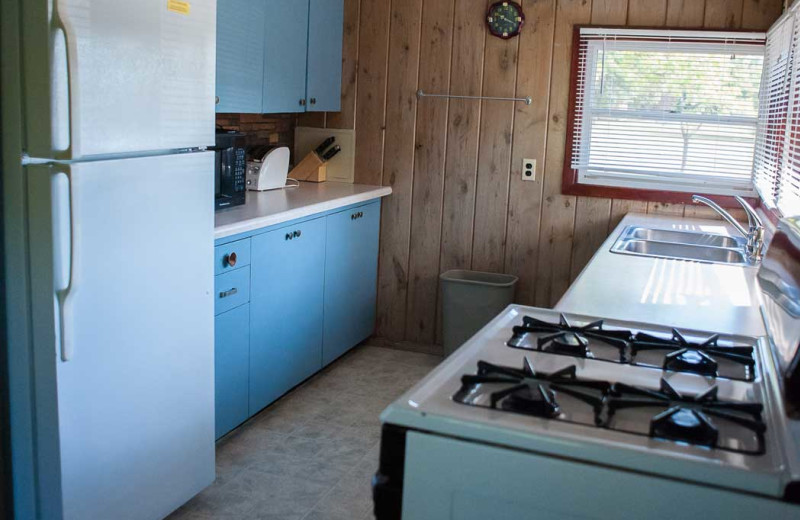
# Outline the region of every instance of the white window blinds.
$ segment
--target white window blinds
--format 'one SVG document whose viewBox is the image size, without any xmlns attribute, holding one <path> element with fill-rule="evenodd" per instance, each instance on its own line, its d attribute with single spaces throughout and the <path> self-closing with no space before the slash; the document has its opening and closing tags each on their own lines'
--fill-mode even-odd
<svg viewBox="0 0 800 520">
<path fill-rule="evenodd" d="M 798 55 L 800 44 L 800 4 L 796 4 L 768 31 L 760 100 L 758 132 L 753 174 L 758 191 L 767 206 L 778 210 L 783 216 L 800 215 L 800 60 Z"/>
<path fill-rule="evenodd" d="M 758 93 L 761 81 L 765 34 L 759 33 L 592 28 L 580 28 L 571 156 L 571 167 L 578 171 L 578 183 L 654 190 L 746 195 L 753 195 L 752 171 L 759 107 Z"/>
</svg>

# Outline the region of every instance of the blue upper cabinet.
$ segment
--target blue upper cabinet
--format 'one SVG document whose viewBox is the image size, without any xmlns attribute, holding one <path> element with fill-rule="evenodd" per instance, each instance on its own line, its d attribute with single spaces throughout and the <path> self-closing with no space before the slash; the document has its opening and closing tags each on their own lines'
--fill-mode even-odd
<svg viewBox="0 0 800 520">
<path fill-rule="evenodd" d="M 326 218 L 319 218 L 264 233 L 252 238 L 251 247 L 250 360 L 249 395 L 251 415 L 272 402 L 284 393 L 320 369 L 322 365 L 322 334 L 324 267 L 325 262 Z"/>
<path fill-rule="evenodd" d="M 263 36 L 267 7 L 265 0 L 224 0 L 217 3 L 216 88 L 217 102 L 216 111 L 222 113 L 260 113 L 262 105 L 262 87 L 264 75 L 264 43 Z"/>
<path fill-rule="evenodd" d="M 307 100 L 306 110 L 311 111 L 339 111 L 341 106 L 341 90 L 343 21 L 344 11 L 343 0 L 310 0 L 308 32 Z"/>
<path fill-rule="evenodd" d="M 380 211 L 380 202 L 375 202 L 328 216 L 325 267 L 323 364 L 326 365 L 369 336 L 373 332 L 375 320 Z"/>
<path fill-rule="evenodd" d="M 217 112 L 274 113 L 340 110 L 342 54 L 344 11 L 343 0 L 225 0 L 217 3 Z"/>
<path fill-rule="evenodd" d="M 306 107 L 306 72 L 307 66 L 309 5 L 306 0 L 266 0 L 267 8 L 266 24 L 263 31 L 264 41 L 263 113 L 302 112 Z"/>
</svg>

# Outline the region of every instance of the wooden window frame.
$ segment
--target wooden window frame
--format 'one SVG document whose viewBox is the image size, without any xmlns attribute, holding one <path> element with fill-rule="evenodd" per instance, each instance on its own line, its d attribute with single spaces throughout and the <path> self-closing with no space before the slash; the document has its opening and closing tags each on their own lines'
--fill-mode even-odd
<svg viewBox="0 0 800 520">
<path fill-rule="evenodd" d="M 638 188 L 626 188 L 578 183 L 579 171 L 572 168 L 571 159 L 575 136 L 576 98 L 578 89 L 580 49 L 580 32 L 582 28 L 598 27 L 612 29 L 627 29 L 674 30 L 688 30 L 684 28 L 635 26 L 625 26 L 601 24 L 575 24 L 573 28 L 571 65 L 565 147 L 562 177 L 562 194 L 567 195 L 643 201 L 676 204 L 693 204 L 692 195 L 697 194 L 708 196 L 724 208 L 737 208 L 741 207 L 732 195 L 707 194 L 701 191 L 691 192 L 664 190 L 653 190 Z M 711 29 L 696 29 L 705 32 L 754 32 L 749 30 Z M 756 206 L 761 205 L 761 197 L 742 197 L 752 205 Z"/>
</svg>

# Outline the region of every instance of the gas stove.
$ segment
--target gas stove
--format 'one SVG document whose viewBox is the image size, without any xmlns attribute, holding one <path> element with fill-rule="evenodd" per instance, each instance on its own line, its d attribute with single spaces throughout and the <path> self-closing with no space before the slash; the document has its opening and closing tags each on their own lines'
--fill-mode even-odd
<svg viewBox="0 0 800 520">
<path fill-rule="evenodd" d="M 783 458 L 783 406 L 776 387 L 764 376 L 771 364 L 762 339 L 608 320 L 512 305 L 383 414 L 382 421 L 467 439 L 611 466 L 624 462 L 625 469 L 772 496 L 782 495 L 786 483 Z"/>
</svg>

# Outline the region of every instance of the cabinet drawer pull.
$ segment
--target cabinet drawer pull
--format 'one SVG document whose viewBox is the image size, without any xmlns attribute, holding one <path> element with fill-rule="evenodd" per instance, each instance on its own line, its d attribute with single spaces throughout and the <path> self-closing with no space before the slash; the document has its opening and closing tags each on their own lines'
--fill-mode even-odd
<svg viewBox="0 0 800 520">
<path fill-rule="evenodd" d="M 238 289 L 236 288 L 232 288 L 228 290 L 220 292 L 219 295 L 220 298 L 226 298 L 226 297 L 234 295 L 238 293 Z"/>
<path fill-rule="evenodd" d="M 223 264 L 228 266 L 233 267 L 236 265 L 237 261 L 237 256 L 235 252 L 226 255 L 225 256 L 223 260 Z"/>
</svg>

